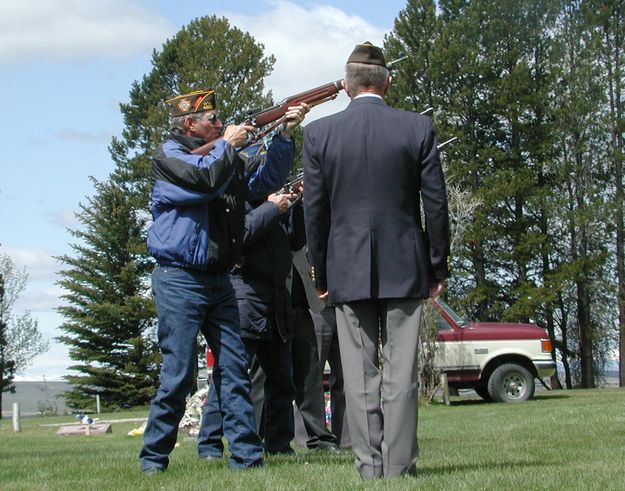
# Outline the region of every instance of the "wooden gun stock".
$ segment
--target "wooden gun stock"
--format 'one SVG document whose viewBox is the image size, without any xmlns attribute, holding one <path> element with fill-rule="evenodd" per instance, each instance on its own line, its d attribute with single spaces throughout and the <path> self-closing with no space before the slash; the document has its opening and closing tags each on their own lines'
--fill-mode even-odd
<svg viewBox="0 0 625 491">
<path fill-rule="evenodd" d="M 334 99 L 342 88 L 340 79 L 294 95 L 286 98 L 278 104 L 250 115 L 249 122 L 254 126 L 259 128 L 282 118 L 289 106 L 295 106 L 301 103 L 305 103 L 311 106 L 314 106 Z"/>
</svg>

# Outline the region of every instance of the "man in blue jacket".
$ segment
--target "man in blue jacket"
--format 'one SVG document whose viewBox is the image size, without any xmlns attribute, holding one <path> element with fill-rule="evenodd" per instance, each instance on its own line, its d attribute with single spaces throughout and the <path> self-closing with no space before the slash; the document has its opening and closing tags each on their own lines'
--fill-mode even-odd
<svg viewBox="0 0 625 491">
<path fill-rule="evenodd" d="M 170 453 L 175 446 L 179 422 L 184 414 L 185 398 L 192 388 L 196 363 L 196 336 L 201 330 L 216 359 L 212 377 L 223 418 L 224 433 L 229 442 L 231 468 L 243 468 L 262 465 L 262 447 L 255 429 L 254 413 L 249 397 L 250 383 L 247 371 L 247 357 L 240 336 L 239 317 L 236 298 L 227 274 L 240 255 L 244 228 L 245 200 L 265 196 L 277 189 L 287 180 L 294 158 L 294 144 L 290 136 L 292 130 L 300 124 L 309 109 L 305 104 L 289 108 L 282 132 L 274 137 L 266 153 L 260 153 L 245 160 L 237 151 L 254 129 L 250 126 L 228 126 L 221 137 L 222 125 L 217 115 L 214 89 L 206 89 L 179 96 L 169 100 L 173 129 L 171 135 L 158 149 L 153 159 L 151 208 L 154 221 L 148 232 L 148 249 L 158 262 L 151 279 L 158 317 L 158 338 L 163 358 L 158 392 L 152 402 L 140 457 L 141 469 L 147 475 L 167 470 Z"/>
</svg>

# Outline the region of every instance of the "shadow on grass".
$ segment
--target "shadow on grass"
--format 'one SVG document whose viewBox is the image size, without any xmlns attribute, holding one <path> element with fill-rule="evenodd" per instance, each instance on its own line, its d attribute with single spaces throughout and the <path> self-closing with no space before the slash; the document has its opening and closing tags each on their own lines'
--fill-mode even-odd
<svg viewBox="0 0 625 491">
<path fill-rule="evenodd" d="M 507 404 L 495 402 L 491 400 L 477 399 L 461 399 L 459 400 L 454 400 L 450 402 L 450 406 L 472 406 L 476 405 L 497 404 Z M 553 400 L 569 399 L 571 396 L 566 394 L 560 393 L 556 394 L 550 393 L 542 393 L 539 395 L 535 395 L 531 400 L 526 402 L 543 402 Z M 439 405 L 443 405 L 442 403 Z"/>
<path fill-rule="evenodd" d="M 540 401 L 544 401 L 556 399 L 570 399 L 571 397 L 572 396 L 562 393 L 563 392 L 559 390 L 557 394 L 551 393 L 547 394 L 537 395 L 534 396 L 533 400 Z"/>
<path fill-rule="evenodd" d="M 343 449 L 334 452 L 328 451 L 319 451 L 303 449 L 298 448 L 295 455 L 291 456 L 275 455 L 265 456 L 265 462 L 270 465 L 271 464 L 297 463 L 298 464 L 306 463 L 311 464 L 334 464 L 353 463 L 354 459 L 354 452 L 350 449 Z"/>
<path fill-rule="evenodd" d="M 465 464 L 458 464 L 435 466 L 431 467 L 427 466 L 418 467 L 418 476 L 438 476 L 458 472 L 485 470 L 497 470 L 508 471 L 512 468 L 525 467 L 544 467 L 554 464 L 543 460 L 514 460 L 516 461 L 498 462 L 492 462 Z"/>
<path fill-rule="evenodd" d="M 450 401 L 450 406 L 468 406 L 481 405 L 490 404 L 493 402 L 482 399 L 461 399 L 459 400 Z"/>
</svg>

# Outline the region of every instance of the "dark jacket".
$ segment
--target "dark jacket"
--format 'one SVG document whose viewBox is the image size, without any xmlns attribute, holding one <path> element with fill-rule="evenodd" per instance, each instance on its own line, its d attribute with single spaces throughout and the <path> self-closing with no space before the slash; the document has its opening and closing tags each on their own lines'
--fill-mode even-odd
<svg viewBox="0 0 625 491">
<path fill-rule="evenodd" d="M 261 339 L 271 335 L 272 326 L 276 326 L 282 339 L 286 340 L 292 332 L 293 313 L 285 280 L 290 273 L 292 264 L 291 251 L 301 249 L 305 243 L 305 235 L 302 206 L 295 206 L 286 214 L 279 214 L 277 206 L 271 202 L 265 201 L 261 203 L 246 204 L 248 212 L 245 218 L 245 230 L 242 254 L 239 264 L 231 273 L 231 279 L 238 300 L 243 338 Z"/>
<path fill-rule="evenodd" d="M 367 299 L 390 298 L 427 298 L 429 285 L 448 276 L 449 228 L 446 190 L 437 147 L 438 142 L 429 117 L 389 107 L 378 97 L 361 97 L 353 100 L 343 112 L 309 123 L 304 130 L 304 152 L 305 212 L 309 254 L 317 287 L 328 290 L 330 303 L 342 303 Z M 421 220 L 421 203 L 424 211 L 425 223 Z"/>
<path fill-rule="evenodd" d="M 161 265 L 168 265 L 219 273 L 228 272 L 240 254 L 243 236 L 245 201 L 267 195 L 280 187 L 285 181 L 290 171 L 294 157 L 294 145 L 292 140 L 275 136 L 267 152 L 252 157 L 251 162 L 239 155 L 231 145 L 220 139 L 208 155 L 193 155 L 190 151 L 204 144 L 203 140 L 175 132 L 159 148 L 153 158 L 152 176 L 153 184 L 151 207 L 154 222 L 149 229 L 147 242 L 149 251 Z M 247 173 L 245 168 L 255 168 L 254 172 Z"/>
</svg>

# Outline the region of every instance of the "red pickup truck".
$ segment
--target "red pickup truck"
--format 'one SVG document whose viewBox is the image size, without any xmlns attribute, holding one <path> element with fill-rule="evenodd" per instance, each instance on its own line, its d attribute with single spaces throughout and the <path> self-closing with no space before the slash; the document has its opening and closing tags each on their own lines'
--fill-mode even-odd
<svg viewBox="0 0 625 491">
<path fill-rule="evenodd" d="M 535 388 L 535 378 L 541 379 L 553 375 L 557 366 L 551 355 L 551 342 L 545 330 L 534 324 L 490 322 L 470 322 L 462 318 L 440 299 L 431 302 L 438 312 L 437 323 L 436 351 L 434 357 L 435 368 L 446 373 L 449 387 L 453 389 L 472 388 L 482 398 L 502 402 L 518 402 L 528 400 L 533 396 Z"/>
</svg>

